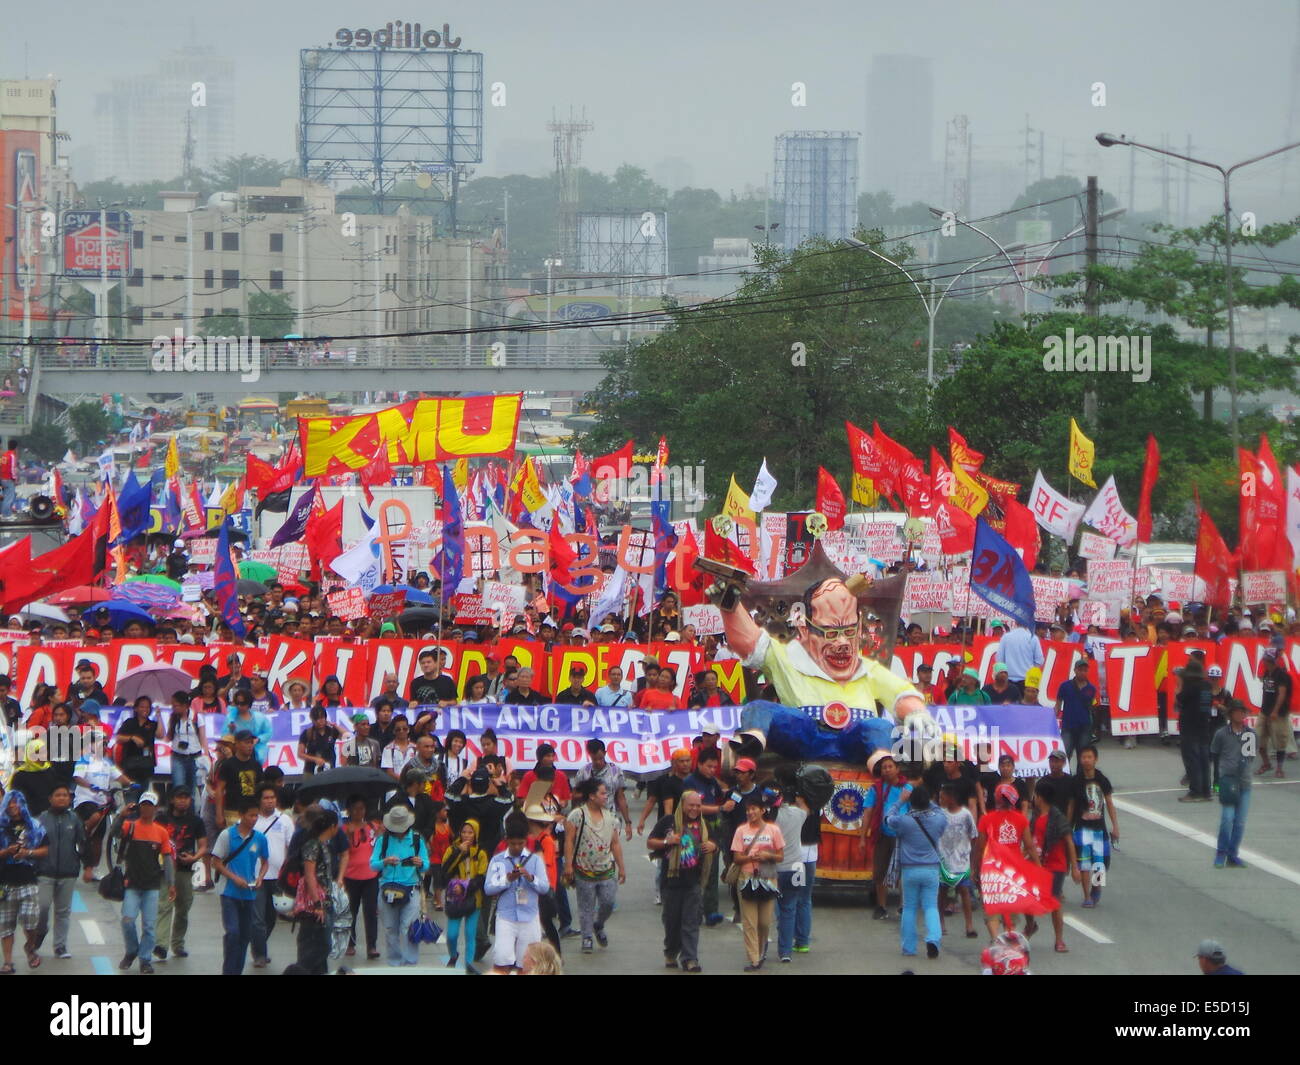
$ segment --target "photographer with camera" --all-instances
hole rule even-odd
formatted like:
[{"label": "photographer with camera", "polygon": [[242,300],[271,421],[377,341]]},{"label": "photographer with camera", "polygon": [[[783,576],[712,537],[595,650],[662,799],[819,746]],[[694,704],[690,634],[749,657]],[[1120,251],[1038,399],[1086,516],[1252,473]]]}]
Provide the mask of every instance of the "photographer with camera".
[{"label": "photographer with camera", "polygon": [[425,841],[415,830],[415,815],[406,804],[396,804],[383,817],[384,833],[372,852],[369,865],[379,873],[379,914],[384,933],[387,964],[393,967],[418,964],[418,943],[412,943],[405,932],[421,913],[421,884],[424,870],[429,866],[429,851]]}]

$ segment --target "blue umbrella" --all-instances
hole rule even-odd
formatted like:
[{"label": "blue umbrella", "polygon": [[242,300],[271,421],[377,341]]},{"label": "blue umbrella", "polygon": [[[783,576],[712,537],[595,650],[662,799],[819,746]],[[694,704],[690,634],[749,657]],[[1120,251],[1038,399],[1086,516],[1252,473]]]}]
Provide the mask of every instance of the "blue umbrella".
[{"label": "blue umbrella", "polygon": [[428,592],[404,584],[402,585],[381,585],[374,588],[371,595],[384,594],[399,591],[405,591],[405,600],[408,605],[415,604],[432,606],[434,601]]},{"label": "blue umbrella", "polygon": [[121,599],[112,599],[98,605],[108,610],[112,628],[118,631],[131,622],[136,621],[150,625],[154,624],[154,618],[144,609],[136,603]]}]

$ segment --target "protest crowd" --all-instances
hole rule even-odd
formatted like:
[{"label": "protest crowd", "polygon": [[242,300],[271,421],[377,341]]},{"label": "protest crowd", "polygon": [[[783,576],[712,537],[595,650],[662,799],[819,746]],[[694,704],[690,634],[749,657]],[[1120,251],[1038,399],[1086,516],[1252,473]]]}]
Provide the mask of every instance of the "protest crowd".
[{"label": "protest crowd", "polygon": [[[324,507],[322,477],[288,504],[305,464],[296,444],[276,468],[250,468],[244,491],[261,503],[283,494],[285,522],[264,550],[242,545],[225,517],[209,527],[172,467],[159,479],[109,487],[98,502],[60,495],[76,519],[56,562],[0,554],[7,616],[0,640],[5,792],[0,797],[0,974],[68,958],[72,889],[87,883],[121,906],[124,971],[185,958],[196,894],[219,897],[224,975],[255,969],[317,974],[362,964],[443,965],[468,972],[582,972],[582,955],[617,949],[618,908],[660,907],[667,969],[757,971],[813,951],[818,863],[856,867],[870,919],[898,923],[901,954],[939,956],[946,923],[987,941],[986,972],[1023,972],[1040,917],[1052,923],[1052,950],[1067,952],[1060,899],[1098,907],[1120,828],[1111,794],[1126,748],[1141,734],[1180,744],[1187,801],[1223,804],[1217,866],[1239,866],[1252,777],[1295,758],[1293,673],[1300,626],[1284,596],[1245,608],[1213,604],[1200,574],[1170,576],[1109,557],[1035,579],[1028,614],[987,605],[975,564],[959,574],[895,531],[896,558],[855,553],[843,526],[779,515],[782,536],[764,538],[757,489],[724,521],[672,523],[657,509],[649,532],[602,531],[582,456],[564,486],[542,486],[528,461],[507,475],[434,463],[424,476],[440,503],[427,565],[408,543],[389,543],[376,516],[392,469],[361,474],[364,494]],[[880,668],[868,713],[888,719],[913,697],[944,733],[940,753],[879,748],[857,763],[856,810],[807,782],[806,765],[744,740],[753,708],[783,703],[767,631],[753,651],[732,649],[723,583],[692,566],[697,558],[787,578],[812,556],[908,588],[898,611],[825,618],[810,588],[801,624]],[[656,865],[654,896],[625,897],[628,863],[648,856]],[[967,709],[1024,742],[984,742],[961,731]],[[159,506],[175,509],[167,533],[142,535],[135,510]],[[345,504],[373,522],[358,546],[341,542]],[[1028,872],[1046,889],[1032,906],[1008,886]],[[496,542],[502,527],[535,532],[525,552]],[[707,932],[736,925],[744,945]],[[820,489],[814,518],[836,509]]]}]

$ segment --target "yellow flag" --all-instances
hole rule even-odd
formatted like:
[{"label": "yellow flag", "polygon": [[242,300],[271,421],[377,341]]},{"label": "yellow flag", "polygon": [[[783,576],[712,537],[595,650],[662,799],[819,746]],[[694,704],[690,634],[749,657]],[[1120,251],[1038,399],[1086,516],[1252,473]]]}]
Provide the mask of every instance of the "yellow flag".
[{"label": "yellow flag", "polygon": [[953,485],[950,501],[972,517],[976,517],[984,511],[989,499],[989,494],[985,488],[973,480],[959,464],[952,467]]},{"label": "yellow flag", "polygon": [[734,519],[743,518],[753,522],[756,516],[754,511],[750,507],[750,497],[738,486],[733,473],[723,508],[723,513]]},{"label": "yellow flag", "polygon": [[512,492],[517,493],[523,504],[524,508],[530,512],[536,512],[542,509],[547,503],[547,499],[542,491],[538,477],[530,455],[519,468],[511,484]]},{"label": "yellow flag", "polygon": [[223,494],[220,501],[220,508],[228,515],[232,515],[240,510],[242,500],[240,488],[242,482],[236,478],[230,485]]},{"label": "yellow flag", "polygon": [[454,484],[458,491],[462,493],[466,491],[468,484],[468,458],[462,457],[453,465],[452,478]]},{"label": "yellow flag", "polygon": [[875,488],[872,480],[854,471],[852,479],[851,493],[853,502],[863,506],[873,507],[877,504],[879,495]]},{"label": "yellow flag", "polygon": [[[119,538],[123,531],[115,492],[110,481],[107,488],[109,512],[108,533],[110,544]],[[126,546],[119,546],[111,549],[109,553],[115,564],[115,583],[123,582],[127,573]]]},{"label": "yellow flag", "polygon": [[169,481],[178,474],[180,467],[180,463],[177,445],[175,435],[169,439],[164,468],[165,476]]},{"label": "yellow flag", "polygon": [[1095,444],[1082,433],[1073,417],[1070,424],[1071,433],[1070,438],[1068,472],[1078,480],[1092,488],[1097,488],[1093,476],[1093,470],[1095,458]]}]

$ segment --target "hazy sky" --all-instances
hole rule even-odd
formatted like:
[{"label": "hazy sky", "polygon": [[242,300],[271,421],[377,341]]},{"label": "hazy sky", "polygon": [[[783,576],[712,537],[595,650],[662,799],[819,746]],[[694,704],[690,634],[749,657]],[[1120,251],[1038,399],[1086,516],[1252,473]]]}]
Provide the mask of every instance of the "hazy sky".
[{"label": "hazy sky", "polygon": [[[195,37],[237,60],[240,150],[288,158],[294,154],[298,48],[327,44],[340,26],[373,28],[395,18],[437,27],[447,21],[466,47],[485,53],[485,81],[506,83],[507,107],[486,109],[487,158],[479,173],[495,173],[494,157],[510,142],[541,142],[543,167],[550,150],[545,125],[552,109],[584,108],[596,128],[586,139],[584,163],[605,170],[627,161],[650,169],[669,156],[688,160],[696,184],[726,190],[760,183],[772,167],[773,136],[787,129],[864,130],[865,74],[875,53],[904,52],[934,59],[935,152],[940,154],[944,120],[960,110],[969,115],[978,159],[1004,151],[1009,162],[1019,158],[1023,117],[1047,132],[1048,173],[1055,172],[1064,146],[1073,173],[1098,172],[1109,189],[1128,179],[1125,149],[1097,150],[1091,138],[1099,129],[1157,141],[1166,131],[1180,144],[1190,131],[1198,154],[1229,162],[1284,144],[1298,22],[1295,0],[1128,0],[1098,0],[1084,8],[1017,0],[964,3],[917,0],[892,5],[851,0],[658,0],[650,5],[568,0],[550,4],[505,0],[491,5],[455,0],[376,6],[341,0],[224,0],[219,4],[166,0],[61,0],[13,8],[0,43],[0,74],[61,77],[61,126],[78,142],[89,139],[94,93],[114,76],[150,71],[163,54]],[[1241,210],[1256,186],[1276,191],[1279,163],[1267,163],[1239,182]],[[1092,107],[1090,85],[1105,81],[1109,106]],[[807,107],[790,106],[793,81],[807,83]],[[1157,186],[1138,182],[1138,200],[1154,204]],[[1205,204],[1214,188],[1209,172],[1195,180]]]}]

